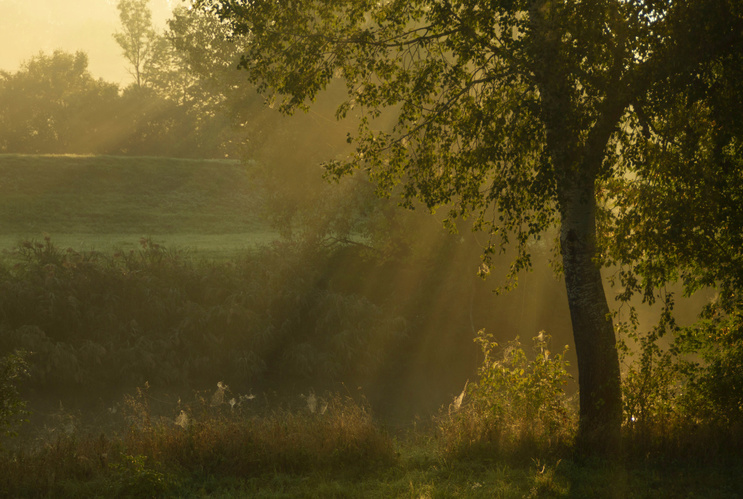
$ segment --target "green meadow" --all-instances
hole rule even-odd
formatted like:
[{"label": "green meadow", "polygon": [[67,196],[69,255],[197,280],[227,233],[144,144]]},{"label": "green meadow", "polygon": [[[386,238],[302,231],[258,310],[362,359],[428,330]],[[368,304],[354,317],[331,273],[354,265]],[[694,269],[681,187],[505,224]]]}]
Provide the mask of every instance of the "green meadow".
[{"label": "green meadow", "polygon": [[197,160],[150,157],[79,156],[71,155],[0,155],[0,248],[8,250],[24,239],[40,240],[48,234],[57,245],[78,250],[104,251],[137,248],[141,237],[149,237],[158,243],[188,251],[209,258],[222,258],[276,238],[261,210],[262,195],[247,167],[234,160]]}]

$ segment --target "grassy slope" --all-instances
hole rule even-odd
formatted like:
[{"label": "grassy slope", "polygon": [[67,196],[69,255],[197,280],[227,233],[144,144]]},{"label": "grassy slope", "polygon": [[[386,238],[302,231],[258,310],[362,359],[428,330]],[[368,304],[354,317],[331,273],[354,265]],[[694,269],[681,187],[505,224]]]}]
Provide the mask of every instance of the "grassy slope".
[{"label": "grassy slope", "polygon": [[107,249],[114,246],[134,245],[140,236],[153,236],[157,241],[182,247],[188,246],[209,251],[222,246],[237,248],[249,246],[254,240],[263,241],[273,237],[265,222],[259,216],[260,196],[244,166],[234,161],[201,160],[143,157],[0,155],[0,248],[6,249],[22,238],[39,238],[42,233],[49,233],[57,244],[83,249]]}]

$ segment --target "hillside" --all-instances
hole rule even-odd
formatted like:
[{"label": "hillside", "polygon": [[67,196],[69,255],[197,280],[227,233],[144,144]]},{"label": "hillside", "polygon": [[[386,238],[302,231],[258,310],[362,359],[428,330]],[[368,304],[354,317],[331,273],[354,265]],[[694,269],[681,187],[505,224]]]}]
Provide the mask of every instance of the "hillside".
[{"label": "hillside", "polygon": [[141,236],[162,236],[173,244],[186,245],[192,241],[213,245],[216,236],[267,235],[267,224],[259,217],[260,195],[245,166],[236,161],[214,160],[195,160],[151,157],[0,155],[0,244],[5,248],[20,238],[29,237],[39,238],[45,232],[67,245],[69,240],[100,247],[124,241],[132,241]]}]

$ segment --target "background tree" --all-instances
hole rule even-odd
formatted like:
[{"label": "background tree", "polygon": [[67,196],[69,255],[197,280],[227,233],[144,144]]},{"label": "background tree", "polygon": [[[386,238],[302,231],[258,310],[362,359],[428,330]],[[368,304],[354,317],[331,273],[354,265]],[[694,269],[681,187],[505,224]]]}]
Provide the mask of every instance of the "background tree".
[{"label": "background tree", "polygon": [[0,76],[0,151],[20,153],[96,153],[108,151],[114,139],[116,126],[113,118],[118,106],[118,86],[92,77],[88,70],[88,57],[83,51],[73,54],[56,50],[52,55],[41,53],[24,63],[16,73],[3,72]]},{"label": "background tree", "polygon": [[[82,52],[71,54],[60,50],[50,55],[42,53],[30,59],[16,73],[0,72],[0,151],[8,153],[45,153],[154,155],[184,157],[222,157],[235,154],[238,146],[226,109],[208,109],[196,95],[183,100],[181,89],[175,89],[172,97],[164,90],[132,85],[120,92],[118,85],[94,78],[89,72],[87,55]],[[187,68],[183,68],[183,76],[191,78]],[[207,101],[211,98],[205,90],[201,95]]]},{"label": "background tree", "polygon": [[[200,9],[188,9],[181,7],[175,9],[167,35],[193,78],[186,92],[189,104],[197,114],[205,117],[200,126],[222,136],[226,147],[255,164],[260,172],[257,179],[265,184],[270,206],[266,211],[284,230],[292,224],[288,221],[306,214],[308,219],[320,200],[329,195],[326,183],[322,181],[317,164],[348,149],[345,127],[338,126],[334,119],[335,108],[344,95],[341,88],[328,98],[317,103],[312,113],[288,117],[265,103],[265,97],[258,93],[255,85],[245,80],[243,73],[236,71],[248,40],[244,37],[229,37],[229,26]],[[219,130],[220,124],[209,117],[230,121],[231,126]]]},{"label": "background tree", "polygon": [[129,72],[133,76],[135,85],[139,87],[151,85],[152,71],[167,58],[168,44],[166,39],[157,33],[153,26],[151,12],[148,6],[150,0],[120,0],[117,4],[121,25],[121,31],[114,33],[114,38],[122,49],[124,56],[130,65]]},{"label": "background tree", "polygon": [[159,93],[187,108],[192,117],[193,133],[201,137],[202,141],[217,148],[220,154],[235,157],[245,154],[246,143],[254,137],[255,128],[245,129],[259,120],[261,100],[252,87],[239,79],[235,69],[239,61],[240,43],[226,43],[221,35],[222,25],[215,19],[198,10],[176,7],[168,24],[169,28],[165,35],[171,45],[170,56],[172,61],[168,71],[158,71],[155,86]]},{"label": "background tree", "polygon": [[[640,102],[652,102],[645,112],[664,113],[668,103],[659,98],[661,88],[704,70],[707,61],[720,61],[743,32],[740,8],[726,2],[654,2],[609,0],[577,3],[550,0],[470,2],[433,0],[373,2],[359,0],[276,2],[268,0],[203,0],[196,3],[228,22],[233,35],[249,38],[241,64],[261,90],[275,92],[285,113],[304,108],[337,77],[346,83],[347,99],[336,111],[340,119],[352,113],[359,119],[355,153],[346,160],[327,163],[329,174],[336,178],[359,168],[367,170],[383,195],[400,186],[404,206],[421,199],[431,210],[448,205],[450,218],[475,217],[475,227],[492,235],[482,268],[486,273],[490,256],[513,241],[518,251],[509,276],[530,266],[529,246],[552,226],[560,226],[560,247],[578,359],[580,394],[580,448],[610,455],[618,449],[621,414],[619,368],[614,332],[599,266],[601,255],[596,236],[597,192],[626,159],[617,154],[620,141],[632,132],[630,120],[639,118]],[[385,109],[397,116],[391,130],[379,126]]]}]

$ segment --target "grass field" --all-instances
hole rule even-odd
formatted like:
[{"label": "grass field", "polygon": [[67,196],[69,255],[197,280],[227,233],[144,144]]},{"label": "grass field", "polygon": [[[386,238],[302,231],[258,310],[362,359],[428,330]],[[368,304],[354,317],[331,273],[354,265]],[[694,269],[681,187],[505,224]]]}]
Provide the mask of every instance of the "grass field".
[{"label": "grass field", "polygon": [[59,246],[102,251],[137,247],[139,237],[150,237],[156,242],[192,252],[210,258],[228,255],[274,239],[275,235],[261,214],[261,194],[246,167],[235,161],[178,159],[145,157],[0,155],[0,250],[12,248],[22,239],[40,239],[47,233]]}]

